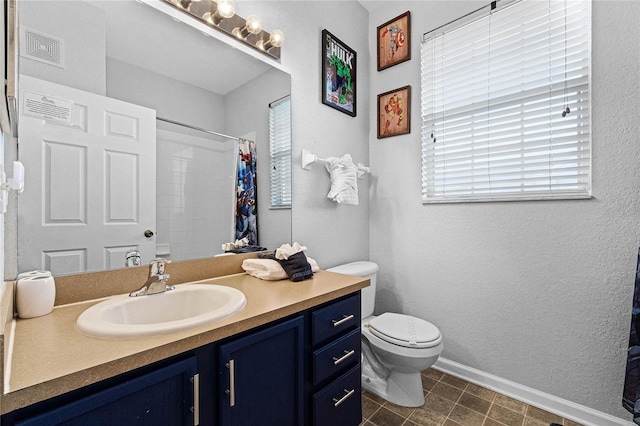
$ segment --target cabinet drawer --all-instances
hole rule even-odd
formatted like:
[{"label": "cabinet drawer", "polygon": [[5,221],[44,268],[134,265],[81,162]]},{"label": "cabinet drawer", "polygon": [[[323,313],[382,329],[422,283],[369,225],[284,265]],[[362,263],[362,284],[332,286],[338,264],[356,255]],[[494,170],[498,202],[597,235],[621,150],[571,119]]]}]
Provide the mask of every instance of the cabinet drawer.
[{"label": "cabinet drawer", "polygon": [[357,426],[362,422],[361,391],[361,374],[360,365],[358,365],[323,389],[313,396],[313,424],[316,426]]},{"label": "cabinet drawer", "polygon": [[361,338],[360,328],[359,328],[330,344],[327,345],[313,352],[313,375],[314,385],[331,376],[336,375],[353,367],[360,362],[361,344]]},{"label": "cabinet drawer", "polygon": [[312,344],[315,345],[360,326],[361,316],[360,294],[358,294],[318,310],[312,313]]}]

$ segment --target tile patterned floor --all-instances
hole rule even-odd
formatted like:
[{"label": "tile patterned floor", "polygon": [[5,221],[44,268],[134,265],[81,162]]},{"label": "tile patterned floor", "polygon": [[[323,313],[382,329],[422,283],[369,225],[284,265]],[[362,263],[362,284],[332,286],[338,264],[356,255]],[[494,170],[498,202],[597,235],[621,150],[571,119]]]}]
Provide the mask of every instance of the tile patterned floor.
[{"label": "tile patterned floor", "polygon": [[552,422],[567,426],[582,426],[577,423],[560,417],[524,403],[433,369],[427,369],[422,374],[423,388],[425,392],[425,403],[422,407],[412,408],[396,406],[364,390],[362,397],[363,421],[360,426],[549,426]]}]

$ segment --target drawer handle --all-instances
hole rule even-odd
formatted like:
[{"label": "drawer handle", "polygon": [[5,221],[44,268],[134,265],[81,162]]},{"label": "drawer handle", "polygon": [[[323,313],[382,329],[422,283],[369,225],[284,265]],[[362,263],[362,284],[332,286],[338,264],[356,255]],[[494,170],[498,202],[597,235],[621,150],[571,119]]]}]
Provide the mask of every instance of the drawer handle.
[{"label": "drawer handle", "polygon": [[229,403],[230,407],[235,407],[235,364],[233,358],[227,363],[225,364],[229,371],[230,378],[229,379],[229,388],[224,392],[229,395]]},{"label": "drawer handle", "polygon": [[196,374],[190,379],[193,384],[193,390],[194,404],[191,410],[193,413],[194,426],[199,426],[199,417],[200,413],[199,406],[200,395],[199,382],[199,374]]},{"label": "drawer handle", "polygon": [[337,365],[355,354],[355,350],[347,351],[349,350],[344,350],[344,354],[343,356],[339,358],[337,357],[333,357],[334,363],[334,365]]},{"label": "drawer handle", "polygon": [[353,395],[355,391],[355,389],[350,390],[344,389],[345,394],[342,398],[338,399],[336,398],[332,398],[334,402],[334,407],[337,407]]},{"label": "drawer handle", "polygon": [[340,320],[332,320],[333,326],[335,327],[339,326],[348,321],[354,318],[354,315],[352,314],[350,315],[343,315],[343,318]]}]

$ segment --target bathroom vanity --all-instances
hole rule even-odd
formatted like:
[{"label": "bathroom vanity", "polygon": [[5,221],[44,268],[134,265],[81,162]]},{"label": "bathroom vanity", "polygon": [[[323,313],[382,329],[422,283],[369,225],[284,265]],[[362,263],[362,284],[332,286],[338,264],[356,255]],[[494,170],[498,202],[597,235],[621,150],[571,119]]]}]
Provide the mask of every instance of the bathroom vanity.
[{"label": "bathroom vanity", "polygon": [[174,425],[357,425],[361,422],[360,371],[360,289],[368,285],[368,280],[319,270],[312,279],[296,283],[286,280],[273,282],[260,280],[243,273],[198,281],[198,283],[225,285],[241,290],[248,300],[244,309],[225,319],[211,325],[160,336],[130,339],[109,339],[90,337],[76,331],[75,321],[83,311],[98,301],[94,300],[57,306],[51,314],[42,317],[15,321],[11,327],[5,327],[5,387],[1,401],[2,425],[101,424]]}]

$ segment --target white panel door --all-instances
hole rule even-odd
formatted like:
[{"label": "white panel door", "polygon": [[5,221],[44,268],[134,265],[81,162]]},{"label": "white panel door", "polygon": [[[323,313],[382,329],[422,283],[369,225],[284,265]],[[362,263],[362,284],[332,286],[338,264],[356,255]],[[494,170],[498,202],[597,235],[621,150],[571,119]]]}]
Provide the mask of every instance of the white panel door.
[{"label": "white panel door", "polygon": [[[18,155],[26,170],[25,191],[19,196],[18,229],[18,268],[20,272],[36,268],[49,270],[56,275],[123,267],[127,249],[138,248],[145,263],[155,258],[155,236],[145,237],[146,229],[155,232],[156,214],[156,194],[155,111],[147,108],[26,76],[20,75],[20,112],[18,136]],[[70,121],[64,121],[66,107],[71,107]]]}]

